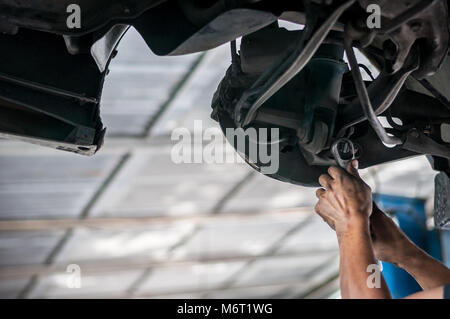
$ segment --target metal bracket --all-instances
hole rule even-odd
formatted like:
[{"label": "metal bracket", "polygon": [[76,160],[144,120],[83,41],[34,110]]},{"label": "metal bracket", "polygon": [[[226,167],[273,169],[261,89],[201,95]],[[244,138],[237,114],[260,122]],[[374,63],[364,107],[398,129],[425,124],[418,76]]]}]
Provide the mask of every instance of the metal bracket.
[{"label": "metal bracket", "polygon": [[450,149],[447,145],[443,145],[436,142],[432,139],[416,129],[411,129],[407,134],[406,139],[404,143],[401,147],[404,149],[415,152],[423,154],[432,155],[450,159]]}]

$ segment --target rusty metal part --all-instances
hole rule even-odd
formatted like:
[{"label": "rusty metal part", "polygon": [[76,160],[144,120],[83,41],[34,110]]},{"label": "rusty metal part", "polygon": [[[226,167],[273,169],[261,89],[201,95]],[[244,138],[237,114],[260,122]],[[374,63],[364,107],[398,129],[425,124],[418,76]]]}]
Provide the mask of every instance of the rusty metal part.
[{"label": "rusty metal part", "polygon": [[400,70],[404,64],[414,44],[419,42],[421,50],[421,64],[419,69],[414,72],[414,76],[420,80],[435,73],[440,67],[447,55],[450,45],[448,4],[446,0],[417,0],[403,1],[381,0],[377,1],[371,0],[359,0],[361,7],[366,8],[371,4],[377,4],[380,6],[382,18],[382,24],[380,29],[367,30],[371,39],[379,35],[388,35],[393,44],[393,60],[391,66],[393,72]]}]

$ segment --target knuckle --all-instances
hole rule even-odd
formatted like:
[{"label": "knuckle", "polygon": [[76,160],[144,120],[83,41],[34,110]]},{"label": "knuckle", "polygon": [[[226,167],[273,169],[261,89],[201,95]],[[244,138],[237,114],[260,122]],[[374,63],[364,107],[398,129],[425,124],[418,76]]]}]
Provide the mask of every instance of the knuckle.
[{"label": "knuckle", "polygon": [[326,177],[325,175],[321,175],[319,178],[319,182],[322,186],[323,185],[326,183]]},{"label": "knuckle", "polygon": [[314,207],[314,211],[317,213],[319,213],[320,209],[320,206],[318,202]]},{"label": "knuckle", "polygon": [[335,166],[332,166],[328,168],[328,172],[331,174],[336,175],[338,176],[341,175],[341,169]]}]

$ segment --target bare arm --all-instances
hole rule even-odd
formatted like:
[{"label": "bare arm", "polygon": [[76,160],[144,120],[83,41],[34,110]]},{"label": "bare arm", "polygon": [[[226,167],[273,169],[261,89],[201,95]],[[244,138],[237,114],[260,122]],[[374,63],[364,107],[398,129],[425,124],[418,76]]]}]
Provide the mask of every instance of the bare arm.
[{"label": "bare arm", "polygon": [[368,266],[378,264],[373,251],[369,225],[369,218],[372,211],[371,189],[361,180],[355,167],[350,164],[346,171],[336,167],[330,167],[328,175],[322,175],[319,180],[323,189],[317,190],[318,203],[315,208],[316,212],[336,231],[338,237],[340,253],[340,274],[341,294],[343,298],[365,298],[376,299],[391,298],[389,290],[381,274],[379,286],[372,287],[367,284],[370,273],[367,272]]},{"label": "bare arm", "polygon": [[443,287],[432,288],[434,289],[425,290],[407,297],[404,299],[442,299],[444,294],[444,287]]},{"label": "bare arm", "polygon": [[375,205],[374,206],[371,221],[373,236],[374,250],[377,258],[384,261],[392,263],[404,269],[414,277],[424,290],[436,288],[450,283],[450,269],[440,262],[429,255],[417,246],[398,228],[396,224]]},{"label": "bare arm", "polygon": [[444,290],[443,286],[450,283],[450,270],[444,265],[427,254],[413,243],[409,239],[388,216],[383,213],[372,201],[371,190],[361,179],[357,171],[357,160],[346,171],[332,166],[326,174],[321,176],[319,182],[323,188],[318,190],[316,194],[319,200],[315,208],[316,212],[337,232],[341,257],[340,264],[341,293],[343,298],[369,298],[378,299],[391,297],[389,289],[380,273],[381,281],[377,289],[369,287],[368,280],[367,266],[376,263],[376,258],[395,264],[412,274],[425,290],[408,297],[412,299],[443,298]]},{"label": "bare arm", "polygon": [[340,259],[340,281],[342,298],[383,299],[391,298],[388,287],[381,273],[379,275],[380,285],[378,288],[369,286],[367,282],[370,274],[367,270],[369,265],[376,265],[377,262],[372,249],[370,234],[368,225],[361,225],[356,227],[339,237]]}]

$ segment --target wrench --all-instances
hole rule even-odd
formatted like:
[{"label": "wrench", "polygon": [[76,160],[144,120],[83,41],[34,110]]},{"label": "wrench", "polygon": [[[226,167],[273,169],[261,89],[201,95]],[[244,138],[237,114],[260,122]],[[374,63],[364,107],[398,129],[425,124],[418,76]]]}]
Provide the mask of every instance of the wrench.
[{"label": "wrench", "polygon": [[355,147],[353,143],[350,139],[346,138],[340,138],[334,142],[331,148],[331,151],[334,157],[338,164],[341,168],[346,169],[348,165],[351,161],[355,159],[356,152]]}]

